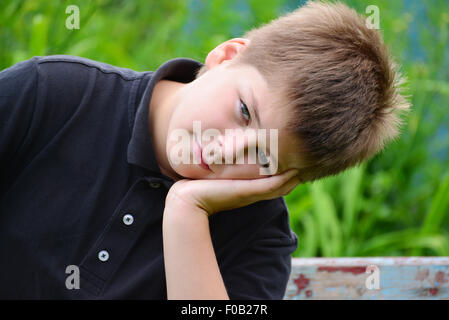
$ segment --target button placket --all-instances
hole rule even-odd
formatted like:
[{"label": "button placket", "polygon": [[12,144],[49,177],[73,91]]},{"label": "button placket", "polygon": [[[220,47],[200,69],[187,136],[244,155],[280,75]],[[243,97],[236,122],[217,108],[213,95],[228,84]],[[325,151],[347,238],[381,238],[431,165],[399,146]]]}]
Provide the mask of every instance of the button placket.
[{"label": "button placket", "polygon": [[91,285],[85,288],[86,290],[96,295],[100,295],[104,288],[104,284],[109,281],[118,268],[121,266],[123,261],[141,233],[151,220],[156,219],[160,215],[146,214],[142,212],[147,212],[149,207],[156,212],[162,212],[162,204],[154,199],[148,198],[148,181],[145,179],[138,179],[133,185],[122,200],[117,207],[114,216],[107,225],[85,258],[81,263],[80,267],[84,271],[82,278]]}]

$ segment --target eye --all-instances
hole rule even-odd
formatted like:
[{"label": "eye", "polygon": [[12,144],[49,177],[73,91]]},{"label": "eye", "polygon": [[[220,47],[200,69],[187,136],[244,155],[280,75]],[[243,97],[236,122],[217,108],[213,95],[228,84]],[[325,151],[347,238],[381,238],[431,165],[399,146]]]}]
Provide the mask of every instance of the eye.
[{"label": "eye", "polygon": [[264,152],[261,150],[257,149],[257,153],[262,167],[267,168],[269,168],[269,161],[266,156]]},{"label": "eye", "polygon": [[251,117],[248,109],[245,103],[241,100],[240,101],[240,109],[242,116],[247,124],[248,124]]}]

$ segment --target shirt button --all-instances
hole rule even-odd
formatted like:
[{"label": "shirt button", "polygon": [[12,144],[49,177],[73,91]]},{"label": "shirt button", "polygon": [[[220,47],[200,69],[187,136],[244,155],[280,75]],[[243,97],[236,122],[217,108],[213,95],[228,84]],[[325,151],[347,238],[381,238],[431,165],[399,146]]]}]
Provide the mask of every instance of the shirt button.
[{"label": "shirt button", "polygon": [[131,225],[133,223],[134,219],[132,215],[130,214],[126,214],[125,216],[124,214],[123,221],[125,225]]},{"label": "shirt button", "polygon": [[104,250],[103,250],[99,252],[98,255],[99,260],[104,262],[108,260],[109,259],[109,255],[108,251]]},{"label": "shirt button", "polygon": [[160,187],[160,183],[156,182],[151,182],[149,183],[152,188],[159,188]]}]

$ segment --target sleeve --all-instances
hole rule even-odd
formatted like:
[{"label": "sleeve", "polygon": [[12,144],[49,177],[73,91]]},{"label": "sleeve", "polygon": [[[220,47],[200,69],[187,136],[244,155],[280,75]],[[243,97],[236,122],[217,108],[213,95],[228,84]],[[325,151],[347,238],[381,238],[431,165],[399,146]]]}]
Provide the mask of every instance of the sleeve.
[{"label": "sleeve", "polygon": [[234,260],[232,267],[228,268],[222,276],[223,276],[230,300],[280,300],[284,297],[291,270],[291,257],[293,252],[297,249],[298,239],[296,234],[289,227],[287,207],[282,214],[278,215],[254,235],[253,239],[248,245]]},{"label": "sleeve", "polygon": [[0,72],[0,162],[3,164],[0,167],[0,197],[11,181],[14,167],[20,167],[19,156],[24,139],[25,140],[32,122],[37,93],[37,81],[38,75],[35,60],[35,58],[18,63]]}]

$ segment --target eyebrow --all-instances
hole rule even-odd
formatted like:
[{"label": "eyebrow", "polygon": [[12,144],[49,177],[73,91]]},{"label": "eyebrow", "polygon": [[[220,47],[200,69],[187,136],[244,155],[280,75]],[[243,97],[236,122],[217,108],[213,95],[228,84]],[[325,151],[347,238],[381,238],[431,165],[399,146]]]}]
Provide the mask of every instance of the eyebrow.
[{"label": "eyebrow", "polygon": [[260,117],[259,119],[258,108],[258,104],[256,99],[255,98],[254,92],[252,87],[251,86],[249,90],[251,93],[253,104],[253,108],[255,117],[258,124],[259,128],[261,128]]}]

